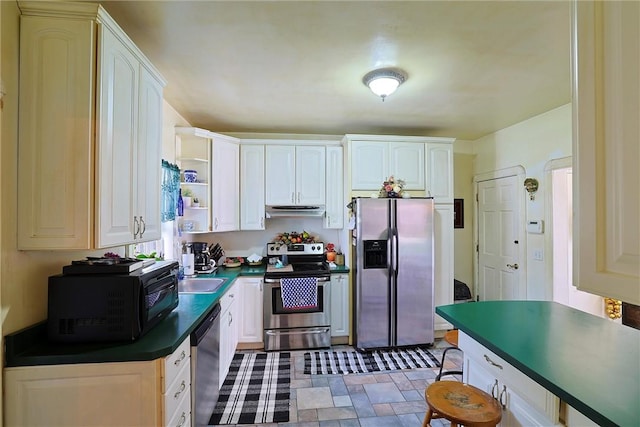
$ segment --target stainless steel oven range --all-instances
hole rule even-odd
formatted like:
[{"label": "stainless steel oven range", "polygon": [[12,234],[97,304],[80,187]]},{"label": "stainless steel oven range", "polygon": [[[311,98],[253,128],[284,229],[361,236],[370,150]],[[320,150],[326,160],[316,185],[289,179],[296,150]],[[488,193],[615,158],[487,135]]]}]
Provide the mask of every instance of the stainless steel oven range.
[{"label": "stainless steel oven range", "polygon": [[303,243],[288,245],[269,243],[267,247],[268,262],[264,280],[264,342],[266,351],[277,350],[330,347],[330,269],[325,260],[324,243]]}]

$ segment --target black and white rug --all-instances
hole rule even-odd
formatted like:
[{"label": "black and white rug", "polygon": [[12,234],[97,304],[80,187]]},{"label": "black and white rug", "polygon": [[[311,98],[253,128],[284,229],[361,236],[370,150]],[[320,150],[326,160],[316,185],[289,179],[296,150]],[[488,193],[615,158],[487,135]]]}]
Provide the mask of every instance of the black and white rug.
[{"label": "black and white rug", "polygon": [[340,374],[361,373],[420,368],[436,368],[440,366],[439,359],[429,350],[420,348],[410,349],[377,350],[368,352],[346,351],[318,351],[304,353],[305,363],[304,374]]},{"label": "black and white rug", "polygon": [[229,372],[220,391],[220,395],[208,425],[251,424],[289,422],[290,381],[290,353],[235,353]]}]

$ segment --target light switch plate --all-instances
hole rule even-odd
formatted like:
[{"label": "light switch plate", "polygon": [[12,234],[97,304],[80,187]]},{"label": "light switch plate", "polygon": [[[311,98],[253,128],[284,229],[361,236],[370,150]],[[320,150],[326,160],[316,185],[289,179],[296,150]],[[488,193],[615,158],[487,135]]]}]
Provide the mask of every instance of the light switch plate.
[{"label": "light switch plate", "polygon": [[533,256],[534,260],[542,261],[543,259],[543,250],[541,249],[537,249],[533,251]]}]

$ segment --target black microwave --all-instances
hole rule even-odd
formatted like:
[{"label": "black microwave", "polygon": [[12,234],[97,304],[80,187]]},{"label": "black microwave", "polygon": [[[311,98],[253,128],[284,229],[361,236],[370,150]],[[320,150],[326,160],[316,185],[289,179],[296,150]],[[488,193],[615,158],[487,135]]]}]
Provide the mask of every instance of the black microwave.
[{"label": "black microwave", "polygon": [[178,304],[178,263],[174,261],[160,261],[150,266],[141,268],[128,273],[62,274],[48,277],[48,317],[47,321],[48,337],[50,341],[67,343],[121,341],[133,341],[141,337],[168,315]]}]

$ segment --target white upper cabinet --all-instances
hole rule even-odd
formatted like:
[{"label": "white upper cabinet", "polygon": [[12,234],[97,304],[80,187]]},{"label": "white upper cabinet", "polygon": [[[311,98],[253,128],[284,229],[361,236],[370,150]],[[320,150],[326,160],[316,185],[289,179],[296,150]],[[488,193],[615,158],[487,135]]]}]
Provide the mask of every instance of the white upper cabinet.
[{"label": "white upper cabinet", "polygon": [[[345,135],[344,142],[348,143],[350,156],[351,178],[350,189],[354,191],[379,191],[385,179],[392,175],[397,179],[405,181],[405,190],[423,191],[425,196],[434,194],[429,185],[435,184],[439,192],[446,190],[452,193],[452,164],[451,145],[454,139],[448,138],[441,138],[406,136],[372,135]],[[432,149],[436,147],[448,147],[449,158],[443,158],[446,163],[442,164],[443,157],[441,152]],[[429,171],[432,165],[436,166],[435,171]],[[435,176],[438,182],[432,182]],[[434,197],[437,201],[441,201],[438,197]],[[430,155],[437,157],[432,159]]]},{"label": "white upper cabinet", "polygon": [[140,75],[139,120],[138,130],[139,134],[137,150],[137,176],[138,180],[137,187],[137,210],[141,215],[140,223],[143,240],[157,240],[161,238],[161,193],[158,189],[158,182],[155,177],[161,177],[162,147],[163,93],[163,85],[146,67],[142,67]]},{"label": "white upper cabinet", "polygon": [[640,170],[637,165],[640,158],[640,121],[637,114],[640,108],[640,2],[574,2],[572,57],[573,95],[573,120],[574,234],[574,267],[573,271],[574,283],[580,290],[640,305]]},{"label": "white upper cabinet", "polygon": [[265,230],[265,149],[264,145],[252,145],[242,144],[240,151],[240,197],[241,201],[240,208],[240,230]]},{"label": "white upper cabinet", "polygon": [[267,146],[265,156],[266,186],[265,191],[266,203],[272,205],[291,205],[295,204],[296,198],[296,185],[295,181],[296,173],[295,146]]},{"label": "white upper cabinet", "polygon": [[100,71],[98,83],[100,90],[98,113],[102,119],[98,121],[98,188],[97,197],[100,201],[97,219],[99,230],[99,247],[114,246],[131,241],[136,230],[139,226],[136,214],[137,158],[138,154],[136,144],[138,135],[136,129],[136,112],[138,105],[137,91],[139,86],[139,64],[137,59],[109,28],[100,27],[101,50],[99,55]]},{"label": "white upper cabinet", "polygon": [[330,229],[342,229],[344,224],[344,218],[346,210],[344,202],[344,178],[343,155],[343,146],[327,146],[326,151],[326,206],[324,223],[324,227]]},{"label": "white upper cabinet", "polygon": [[[405,181],[405,188],[412,190],[424,190],[425,186],[425,176],[424,161],[425,157],[424,144],[420,143],[414,143],[394,142],[389,144],[390,174],[388,175],[392,175],[397,179],[401,179]],[[382,185],[380,181],[379,187]]]},{"label": "white upper cabinet", "polygon": [[240,147],[237,139],[217,134],[212,134],[212,180],[211,184],[212,198],[211,219],[212,217],[212,231],[217,232],[239,230],[240,181],[239,177],[240,167]]},{"label": "white upper cabinet", "polygon": [[388,174],[389,166],[388,143],[361,141],[353,141],[351,144],[351,190],[379,190]]},{"label": "white upper cabinet", "polygon": [[18,248],[23,249],[96,249],[158,239],[159,235],[162,90],[165,82],[143,55],[102,8],[98,4],[54,2],[18,2],[21,11],[20,34],[20,89],[18,177]]},{"label": "white upper cabinet", "polygon": [[453,146],[451,142],[440,143],[434,142],[430,142],[426,144],[426,157],[427,161],[426,168],[427,175],[426,186],[426,190],[427,196],[434,197],[435,203],[453,203],[454,194],[453,193]]},{"label": "white upper cabinet", "polygon": [[267,205],[325,205],[325,146],[287,145],[266,146],[265,160],[266,184],[265,192]]}]

